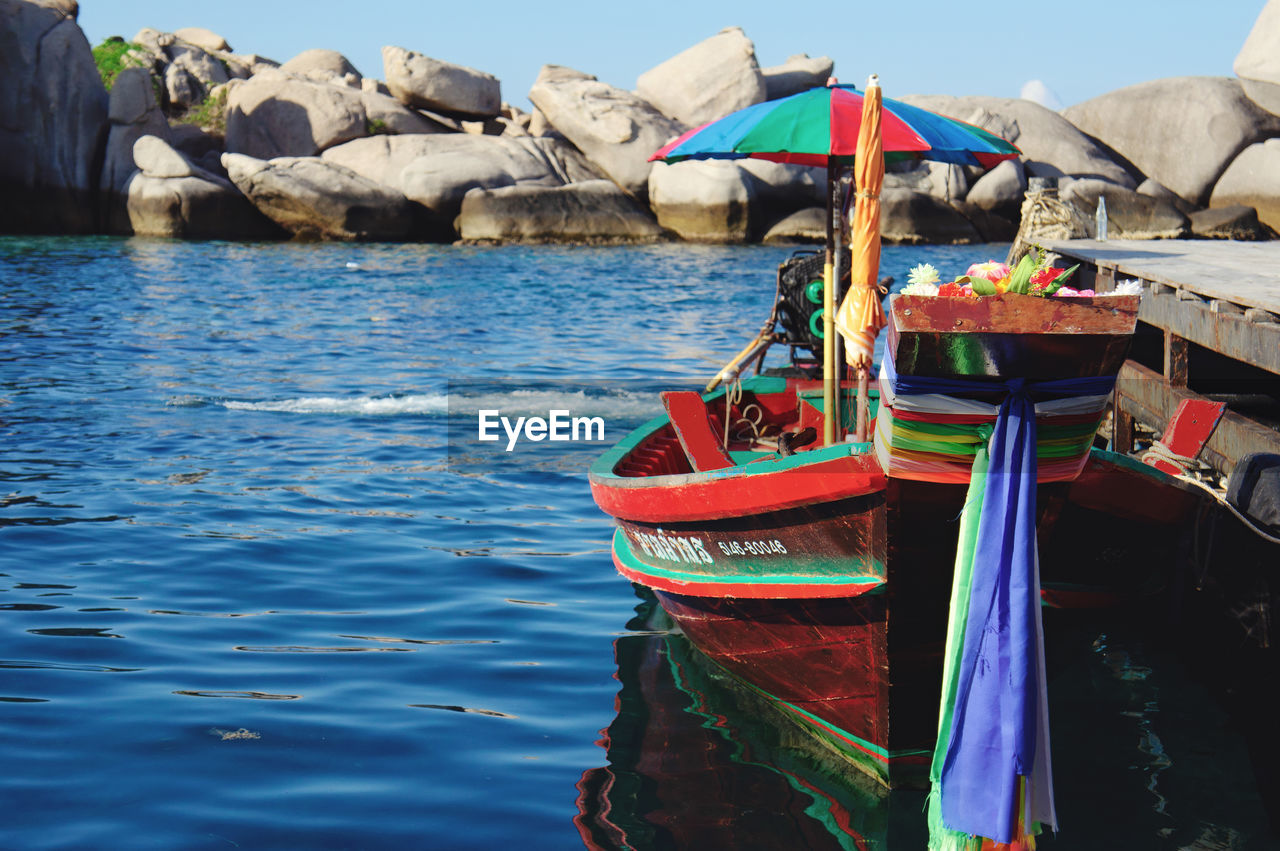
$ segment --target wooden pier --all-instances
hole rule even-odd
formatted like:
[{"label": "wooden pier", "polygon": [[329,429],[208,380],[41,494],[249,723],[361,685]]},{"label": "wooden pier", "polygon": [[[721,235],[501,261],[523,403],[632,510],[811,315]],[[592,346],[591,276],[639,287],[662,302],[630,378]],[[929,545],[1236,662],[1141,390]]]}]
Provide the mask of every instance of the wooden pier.
[{"label": "wooden pier", "polygon": [[1228,408],[1199,457],[1226,475],[1244,455],[1256,452],[1280,453],[1280,242],[1245,242],[1210,240],[1071,240],[1043,242],[1045,248],[1081,265],[1079,286],[1109,292],[1118,281],[1135,279],[1145,285],[1133,355],[1119,373],[1112,438],[1116,452],[1132,452],[1135,419],[1161,432],[1183,399],[1211,398],[1228,403]]}]

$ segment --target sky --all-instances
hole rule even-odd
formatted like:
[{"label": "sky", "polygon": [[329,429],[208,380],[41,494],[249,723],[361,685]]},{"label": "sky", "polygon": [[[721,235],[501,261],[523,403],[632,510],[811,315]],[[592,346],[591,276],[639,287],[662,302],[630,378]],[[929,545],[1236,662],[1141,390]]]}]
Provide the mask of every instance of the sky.
[{"label": "sky", "polygon": [[878,2],[851,0],[822,7],[815,3],[700,0],[684,4],[620,3],[599,0],[438,2],[434,0],[219,0],[212,4],[151,0],[80,0],[80,25],[92,45],[116,34],[128,39],[145,26],[169,32],[187,26],[205,27],[223,36],[237,53],[255,53],[282,62],[309,48],[329,48],[344,54],[363,75],[382,79],[381,46],[391,44],[498,76],[505,101],[528,110],[527,94],[543,63],[566,65],[624,89],[633,89],[639,74],[728,26],[740,26],[753,41],[760,66],[780,65],[792,53],[832,57],[840,81],[862,86],[870,73],[879,74],[886,96],[933,94],[1019,97],[1027,84],[1066,107],[1128,85],[1173,76],[1233,76],[1232,65],[1266,0],[1013,0]]}]

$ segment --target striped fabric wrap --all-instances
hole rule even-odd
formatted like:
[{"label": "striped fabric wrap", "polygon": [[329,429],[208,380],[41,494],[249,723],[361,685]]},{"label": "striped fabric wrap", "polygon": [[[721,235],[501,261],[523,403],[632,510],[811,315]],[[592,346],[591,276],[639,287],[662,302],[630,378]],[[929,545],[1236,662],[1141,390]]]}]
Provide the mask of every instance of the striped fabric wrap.
[{"label": "striped fabric wrap", "polygon": [[[897,376],[887,356],[880,372],[880,404],[873,440],[880,465],[888,477],[940,483],[968,484],[978,449],[987,443],[997,419],[1000,405],[941,392],[902,393],[903,380]],[[1102,380],[1092,387],[1105,392],[1042,400],[1035,403],[1038,482],[1069,481],[1077,477],[1086,463],[1093,438],[1103,418],[1114,379]],[[911,382],[946,382],[952,393],[990,393],[993,382],[981,381],[981,387],[970,381],[939,379],[911,379]]]},{"label": "striped fabric wrap", "polygon": [[[1056,830],[1048,731],[1048,709],[1035,518],[1037,482],[1074,477],[1083,464],[1115,377],[1045,381],[930,378],[898,375],[888,354],[881,368],[881,405],[874,442],[887,474],[938,482],[968,482],[968,493],[961,517],[946,642],[938,738],[930,769],[929,851],[978,851],[982,849],[1032,849],[1044,825]],[[964,396],[1001,397],[999,405]]]}]

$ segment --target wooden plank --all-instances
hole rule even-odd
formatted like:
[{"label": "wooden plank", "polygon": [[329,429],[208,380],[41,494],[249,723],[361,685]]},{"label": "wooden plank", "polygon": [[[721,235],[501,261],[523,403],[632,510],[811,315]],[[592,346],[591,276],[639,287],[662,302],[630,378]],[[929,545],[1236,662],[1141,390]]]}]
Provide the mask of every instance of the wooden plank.
[{"label": "wooden plank", "polygon": [[1045,241],[1045,249],[1103,268],[1116,270],[1116,278],[1131,277],[1191,290],[1207,298],[1215,298],[1280,314],[1280,242],[1242,242],[1226,240],[1114,240],[1103,242],[1091,240]]},{"label": "wooden plank", "polygon": [[1165,290],[1157,292],[1153,289],[1143,297],[1138,314],[1139,320],[1176,336],[1273,373],[1280,374],[1280,324],[1252,321],[1246,314],[1214,313],[1210,304],[1199,300],[1188,301],[1176,297],[1175,291]]},{"label": "wooden plank", "polygon": [[[1180,403],[1185,399],[1202,400],[1201,396],[1183,388],[1175,388],[1166,383],[1160,374],[1132,361],[1127,361],[1120,371],[1116,388],[1116,407],[1121,412],[1159,429],[1169,422]],[[1242,457],[1253,452],[1280,453],[1280,432],[1228,410],[1223,415],[1201,453],[1201,458],[1223,474],[1228,473]]]},{"label": "wooden plank", "polygon": [[1166,330],[1164,337],[1164,377],[1171,385],[1179,387],[1187,387],[1188,381],[1189,347],[1186,339]]},{"label": "wooden plank", "polygon": [[693,391],[670,391],[660,394],[668,416],[688,459],[695,470],[701,471],[730,468],[736,465],[722,444],[720,436],[715,433],[708,418],[706,405],[699,394]]}]

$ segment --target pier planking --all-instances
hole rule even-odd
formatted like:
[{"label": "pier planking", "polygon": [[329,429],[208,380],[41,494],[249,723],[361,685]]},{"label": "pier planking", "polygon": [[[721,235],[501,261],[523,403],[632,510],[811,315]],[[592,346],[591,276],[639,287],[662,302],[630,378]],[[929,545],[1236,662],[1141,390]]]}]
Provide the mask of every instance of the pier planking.
[{"label": "pier planking", "polygon": [[[1164,331],[1164,367],[1162,375],[1130,360],[1121,371],[1113,438],[1119,452],[1132,450],[1132,422],[1135,418],[1161,429],[1183,399],[1201,398],[1188,389],[1191,377],[1187,344],[1195,344],[1229,358],[1280,376],[1280,242],[1243,242],[1224,240],[1072,240],[1044,242],[1045,248],[1082,264],[1081,283],[1106,292],[1120,279],[1140,279],[1146,288],[1138,315],[1139,321]],[[1254,452],[1280,453],[1280,433],[1274,423],[1260,422],[1228,409],[1201,456],[1224,474],[1244,455]],[[1280,381],[1267,392],[1280,400]]]}]

